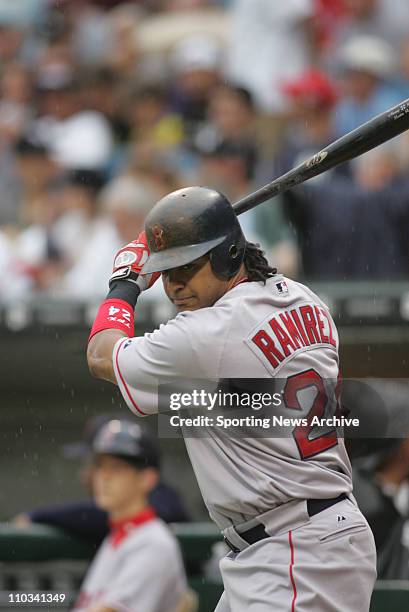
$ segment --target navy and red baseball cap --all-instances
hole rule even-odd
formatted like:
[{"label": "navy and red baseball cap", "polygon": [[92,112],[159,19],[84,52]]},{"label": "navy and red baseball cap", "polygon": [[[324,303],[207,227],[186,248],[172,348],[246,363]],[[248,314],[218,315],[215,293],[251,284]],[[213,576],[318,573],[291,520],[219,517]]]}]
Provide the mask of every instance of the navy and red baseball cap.
[{"label": "navy and red baseball cap", "polygon": [[159,452],[152,435],[146,429],[136,422],[126,419],[112,419],[100,428],[93,441],[92,446],[93,454],[97,456],[102,454],[118,457],[139,468],[150,467],[159,468]]}]

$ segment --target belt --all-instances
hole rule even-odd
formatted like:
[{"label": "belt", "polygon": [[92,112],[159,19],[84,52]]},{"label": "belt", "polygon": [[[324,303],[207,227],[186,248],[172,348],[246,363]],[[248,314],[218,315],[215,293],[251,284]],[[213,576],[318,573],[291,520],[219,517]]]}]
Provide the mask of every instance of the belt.
[{"label": "belt", "polygon": [[[343,500],[348,498],[344,492],[335,498],[325,499],[311,499],[307,500],[307,511],[310,518],[315,515]],[[263,539],[271,537],[271,535],[266,532],[263,524],[260,524],[242,533],[239,533],[240,537],[246,541],[250,545],[255,543]],[[241,551],[235,546],[225,537],[224,540],[231,550],[236,553]]]}]

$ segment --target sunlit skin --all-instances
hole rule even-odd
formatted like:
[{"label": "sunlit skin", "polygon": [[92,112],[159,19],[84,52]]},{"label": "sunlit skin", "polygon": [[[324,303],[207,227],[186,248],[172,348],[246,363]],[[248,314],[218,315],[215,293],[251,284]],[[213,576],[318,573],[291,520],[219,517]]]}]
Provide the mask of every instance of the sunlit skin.
[{"label": "sunlit skin", "polygon": [[157,483],[158,477],[157,471],[153,468],[138,469],[126,461],[116,456],[101,454],[95,460],[93,474],[93,493],[96,505],[108,513],[111,520],[121,520],[133,516],[147,506],[147,495]]},{"label": "sunlit skin", "polygon": [[[213,273],[209,259],[206,255],[184,266],[165,271],[162,274],[164,288],[167,295],[174,305],[178,312],[187,311],[193,311],[212,306],[227,292],[242,280],[246,279],[246,271],[243,263],[236,275],[228,279],[221,279]],[[125,333],[115,329],[108,329],[100,332],[93,337],[88,346],[87,357],[90,373],[94,376],[117,384],[112,362],[113,347],[120,338],[125,337]]]}]

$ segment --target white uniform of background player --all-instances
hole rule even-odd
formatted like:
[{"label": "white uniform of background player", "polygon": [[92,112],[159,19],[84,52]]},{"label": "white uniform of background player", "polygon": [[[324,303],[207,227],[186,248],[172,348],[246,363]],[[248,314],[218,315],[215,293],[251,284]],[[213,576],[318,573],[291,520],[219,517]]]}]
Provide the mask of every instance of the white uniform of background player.
[{"label": "white uniform of background player", "polygon": [[164,523],[151,511],[143,511],[135,520],[111,525],[111,533],[103,542],[94,559],[84,581],[75,611],[87,610],[94,605],[99,604],[124,612],[175,612],[179,601],[187,587],[182,562],[176,541]]},{"label": "white uniform of background player", "polygon": [[91,564],[87,573],[74,608],[75,612],[91,612],[110,609],[120,612],[178,612],[187,591],[186,577],[178,543],[165,524],[148,504],[146,495],[149,490],[144,488],[143,474],[148,474],[151,484],[156,478],[159,461],[157,450],[148,434],[141,429],[139,425],[128,420],[114,419],[103,426],[92,443],[95,461],[93,483],[95,503],[108,512],[110,523],[110,533],[104,540]]},{"label": "white uniform of background player", "polygon": [[[306,444],[303,458],[293,437],[275,438],[235,439],[219,435],[216,430],[206,438],[186,438],[187,449],[203,496],[212,518],[241,552],[231,553],[222,561],[221,570],[228,592],[218,610],[246,611],[250,601],[258,601],[257,612],[272,610],[334,610],[347,612],[369,610],[368,587],[375,579],[375,552],[372,534],[353,500],[345,500],[309,518],[305,499],[332,498],[352,491],[350,463],[342,439],[321,438],[322,452],[316,453],[317,443]],[[115,347],[113,360],[119,387],[130,409],[139,416],[157,412],[157,383],[188,378],[199,379],[288,377],[305,382],[305,371],[314,370],[318,380],[338,379],[338,338],[335,326],[326,306],[307,287],[276,275],[265,284],[242,282],[223,296],[213,307],[181,313],[172,321],[144,337],[120,340]],[[242,530],[254,526],[256,516],[273,536],[249,546],[233,533],[232,526]],[[291,337],[285,351],[271,325],[272,320],[278,334],[288,331],[283,320],[297,321],[297,315],[307,342]],[[320,593],[321,585],[330,583],[335,607],[327,607]],[[362,575],[362,590],[349,591],[348,586],[352,574]],[[268,352],[268,338],[274,342],[275,353]]]},{"label": "white uniform of background player", "polygon": [[[289,416],[324,417],[334,397],[328,393],[328,380],[334,389],[338,376],[338,338],[335,325],[325,304],[307,288],[274,273],[257,247],[246,242],[230,203],[222,194],[208,188],[190,187],[169,194],[155,205],[145,221],[146,234],[124,248],[115,259],[110,291],[95,320],[88,350],[88,362],[94,375],[116,381],[128,405],[136,415],[145,416],[158,411],[158,385],[189,379],[264,379],[283,382],[283,400]],[[205,437],[185,437],[188,452],[209,513],[222,531],[232,551],[220,562],[225,591],[216,612],[368,612],[375,576],[376,557],[373,536],[352,495],[351,468],[342,438],[338,439],[335,431],[314,430],[308,425],[295,427],[287,437],[250,436],[246,429],[233,436],[212,424],[204,429]],[[131,338],[134,309],[139,289],[153,281],[149,274],[162,271],[165,291],[180,312],[173,320],[142,337]]]}]

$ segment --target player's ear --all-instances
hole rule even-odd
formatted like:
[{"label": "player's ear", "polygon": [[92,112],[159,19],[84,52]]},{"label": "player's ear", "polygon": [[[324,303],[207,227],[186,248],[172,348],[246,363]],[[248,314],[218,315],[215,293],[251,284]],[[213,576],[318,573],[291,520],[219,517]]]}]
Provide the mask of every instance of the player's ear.
[{"label": "player's ear", "polygon": [[159,472],[156,468],[150,467],[146,467],[141,472],[141,482],[145,495],[149,494],[151,490],[155,488],[159,481]]}]

